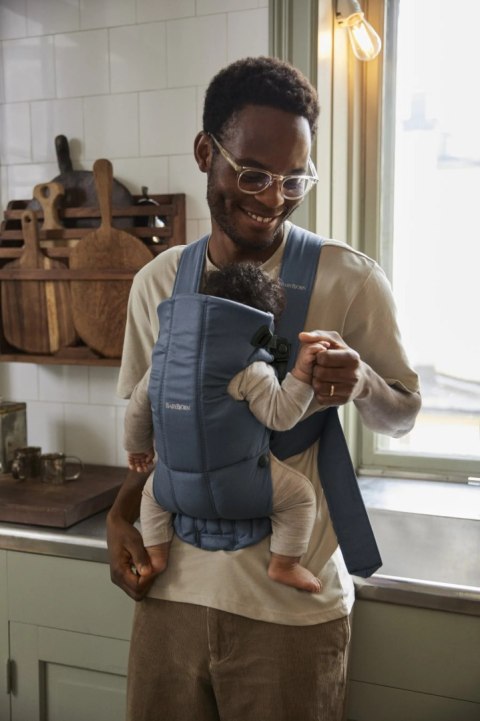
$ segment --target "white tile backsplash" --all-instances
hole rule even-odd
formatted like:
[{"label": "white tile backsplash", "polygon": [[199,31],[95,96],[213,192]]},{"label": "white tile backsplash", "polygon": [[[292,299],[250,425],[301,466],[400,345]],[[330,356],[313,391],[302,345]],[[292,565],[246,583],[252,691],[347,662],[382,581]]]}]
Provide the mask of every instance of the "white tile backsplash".
[{"label": "white tile backsplash", "polygon": [[108,465],[115,465],[117,458],[117,441],[116,410],[114,406],[90,404],[71,404],[65,407],[65,441],[64,452],[78,456],[86,463],[102,463]]},{"label": "white tile backsplash", "polygon": [[79,6],[79,0],[40,0],[27,0],[27,31],[28,35],[33,36],[75,31],[79,29],[79,21],[80,17]]},{"label": "white tile backsplash", "polygon": [[69,140],[73,138],[83,138],[84,134],[83,109],[83,100],[79,98],[32,102],[31,108],[32,159],[36,162],[57,162],[54,140],[57,135],[64,134]]},{"label": "white tile backsplash", "polygon": [[16,40],[3,41],[4,85],[5,102],[11,102],[55,98],[54,40],[52,36],[45,37],[24,38]]},{"label": "white tile backsplash", "polygon": [[248,35],[250,51],[251,55],[266,55],[268,51],[268,8],[262,8],[245,12],[236,12],[228,13],[227,38],[227,42],[228,54],[227,61],[232,62],[243,57],[245,53],[245,36]]},{"label": "white tile backsplash", "polygon": [[196,93],[194,87],[152,91],[140,94],[140,152],[141,156],[162,155],[171,155],[181,153],[193,154],[193,141],[196,131]]},{"label": "white tile backsplash", "polygon": [[[110,57],[111,89],[112,93],[148,90],[166,87],[167,83],[167,65],[166,24],[162,22],[157,22],[146,24],[110,29]],[[138,52],[141,47],[143,52]]]},{"label": "white tile backsplash", "polygon": [[138,93],[126,93],[128,94],[106,95],[84,98],[85,146],[85,153],[87,157],[94,159],[104,157],[111,159],[118,157],[139,157],[138,97]]},{"label": "white tile backsplash", "polygon": [[2,134],[0,140],[0,160],[1,164],[23,163],[31,162],[31,138],[30,105],[24,102],[21,103],[13,103],[0,106],[0,126],[2,129]]},{"label": "white tile backsplash", "polygon": [[0,40],[17,38],[26,36],[27,30],[27,13],[26,4],[27,0],[10,0],[10,2],[0,2]]},{"label": "white tile backsplash", "polygon": [[205,84],[225,65],[227,56],[227,41],[226,37],[227,17],[224,13],[205,17],[190,18],[184,20],[168,21],[167,26],[168,72],[168,87],[175,87]]},{"label": "white tile backsplash", "polygon": [[120,159],[115,161],[114,169],[116,178],[126,185],[132,194],[141,194],[141,190],[142,186],[147,186],[149,194],[165,194],[169,192],[168,187],[168,156],[154,156],[152,157]]},{"label": "white tile backsplash", "polygon": [[195,0],[137,0],[137,22],[140,23],[177,18],[189,17],[195,15]]},{"label": "white tile backsplash", "polygon": [[65,452],[65,405],[62,403],[46,403],[31,401],[27,403],[27,439],[29,445],[39,445],[44,453],[53,452]]},{"label": "white tile backsplash", "polygon": [[80,29],[89,29],[135,24],[135,0],[100,0],[80,0]]},{"label": "white tile backsplash", "polygon": [[[187,242],[210,232],[209,213],[206,201],[206,176],[199,171],[193,156],[193,141],[201,126],[203,99],[208,82],[231,58],[268,52],[268,0],[0,0],[0,187],[2,211],[10,199],[31,199],[34,185],[50,180],[59,174],[54,145],[55,135],[64,133],[69,140],[74,169],[91,169],[96,156],[111,158],[115,177],[137,195],[145,184],[151,193],[185,192],[187,201]],[[126,466],[122,440],[126,401],[116,398],[115,390],[118,368],[34,365],[29,363],[0,363],[0,396],[27,402],[29,443],[41,445],[45,451],[63,451],[80,457],[85,462]]]},{"label": "white tile backsplash", "polygon": [[206,190],[207,184],[206,175],[200,172],[192,153],[186,155],[172,156],[169,159],[169,192],[173,193],[180,192],[185,192],[187,196],[187,201],[189,205],[189,216],[196,219],[209,216],[208,206],[206,200]]},{"label": "white tile backsplash", "polygon": [[58,97],[75,97],[109,93],[109,68],[108,33],[107,29],[100,29],[81,32],[55,35],[55,65]]},{"label": "white tile backsplash", "polygon": [[39,365],[38,370],[39,394],[39,400],[47,402],[84,403],[88,401],[88,368],[84,366],[64,365]]},{"label": "white tile backsplash", "polygon": [[258,7],[258,0],[197,0],[197,15],[213,14],[216,13],[253,9]]},{"label": "white tile backsplash", "polygon": [[38,369],[35,364],[27,363],[0,363],[0,395],[4,400],[19,401],[23,402],[33,400],[38,400],[39,396],[38,375]]}]

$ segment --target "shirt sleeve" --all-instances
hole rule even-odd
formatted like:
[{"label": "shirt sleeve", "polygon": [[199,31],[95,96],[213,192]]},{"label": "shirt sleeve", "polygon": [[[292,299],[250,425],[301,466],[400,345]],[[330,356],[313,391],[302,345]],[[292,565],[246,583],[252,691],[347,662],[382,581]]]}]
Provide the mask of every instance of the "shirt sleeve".
[{"label": "shirt sleeve", "polygon": [[150,368],[145,374],[139,383],[135,386],[126,409],[124,425],[124,447],[127,452],[136,453],[147,451],[153,446],[153,426],[152,413],[148,393],[148,387],[150,375]]},{"label": "shirt sleeve", "polygon": [[228,387],[228,391],[235,400],[248,402],[250,410],[258,420],[270,429],[279,431],[288,430],[294,426],[304,415],[313,397],[313,390],[311,386],[298,380],[289,372],[280,385],[273,367],[265,362],[258,361],[251,364],[232,379]]}]

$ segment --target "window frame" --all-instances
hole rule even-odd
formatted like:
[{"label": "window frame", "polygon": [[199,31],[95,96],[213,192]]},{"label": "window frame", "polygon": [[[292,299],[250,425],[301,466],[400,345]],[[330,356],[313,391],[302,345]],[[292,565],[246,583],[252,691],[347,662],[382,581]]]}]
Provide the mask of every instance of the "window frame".
[{"label": "window frame", "polygon": [[[394,122],[387,125],[387,132],[382,134],[383,121],[394,113],[395,94],[393,82],[396,64],[396,37],[399,0],[362,0],[362,6],[369,20],[382,37],[383,50],[374,61],[362,63],[356,60],[348,45],[347,32],[337,24],[335,16],[336,0],[304,0],[300,3],[289,0],[270,0],[270,53],[295,64],[317,85],[321,108],[316,142],[312,154],[319,176],[317,187],[310,195],[308,206],[299,212],[294,221],[325,236],[342,240],[379,262],[391,280],[392,261],[387,252],[393,229],[393,185],[393,172],[381,175],[388,162],[393,169],[395,140]],[[363,425],[353,404],[341,409],[341,418],[353,461],[359,475],[455,481],[465,483],[469,477],[479,476],[479,460],[395,453],[376,448],[375,434]]]}]

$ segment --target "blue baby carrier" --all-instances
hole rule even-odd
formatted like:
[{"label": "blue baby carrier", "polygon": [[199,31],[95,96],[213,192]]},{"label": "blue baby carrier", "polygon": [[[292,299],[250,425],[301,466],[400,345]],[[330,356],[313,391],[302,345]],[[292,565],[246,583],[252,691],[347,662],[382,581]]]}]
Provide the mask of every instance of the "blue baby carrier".
[{"label": "blue baby carrier", "polygon": [[[159,305],[160,334],[153,351],[149,393],[152,409],[158,459],[153,482],[155,499],[167,510],[173,513],[175,532],[183,540],[206,550],[236,550],[258,542],[271,533],[272,492],[268,449],[282,460],[305,450],[319,439],[318,468],[333,524],[349,573],[365,577],[374,573],[382,563],[360,492],[336,408],[331,408],[314,414],[289,431],[272,433],[255,419],[247,404],[233,400],[225,389],[232,377],[255,360],[278,363],[283,371],[293,366],[298,346],[298,332],[302,330],[318,265],[322,240],[317,236],[292,225],[285,249],[280,275],[287,297],[286,308],[275,330],[272,315],[234,302],[199,294],[208,236],[186,247],[181,256],[172,297]],[[287,366],[285,337],[290,340],[292,347]],[[208,340],[208,354],[203,350]]]}]

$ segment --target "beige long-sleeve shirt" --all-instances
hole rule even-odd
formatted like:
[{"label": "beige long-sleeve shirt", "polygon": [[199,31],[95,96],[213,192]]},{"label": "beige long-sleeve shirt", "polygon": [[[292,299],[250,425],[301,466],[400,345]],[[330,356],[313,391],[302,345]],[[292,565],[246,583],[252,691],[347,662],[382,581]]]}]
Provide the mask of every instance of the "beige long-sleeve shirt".
[{"label": "beige long-sleeve shirt", "polygon": [[[203,551],[173,538],[168,570],[157,578],[150,591],[152,597],[213,607],[259,620],[295,625],[307,625],[328,621],[349,614],[354,600],[353,582],[346,569],[331,522],[317,469],[317,443],[304,452],[288,459],[287,464],[304,474],[312,481],[317,497],[317,517],[308,549],[301,562],[322,580],[323,591],[319,594],[301,594],[296,590],[271,581],[265,572],[269,559],[269,540],[233,553]],[[323,245],[304,330],[334,330],[390,385],[396,385],[408,392],[418,392],[418,379],[405,354],[396,320],[394,302],[389,284],[383,272],[373,260],[341,243],[329,240]],[[158,335],[157,304],[171,295],[179,257],[185,247],[177,246],[161,254],[141,270],[134,279],[129,304],[126,333],[117,393],[127,398],[150,366],[151,351]],[[263,270],[274,277],[278,276],[284,248],[283,243],[262,266]],[[307,413],[319,407],[313,399]],[[213,268],[207,257],[206,270]]]}]

